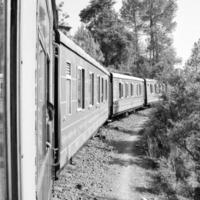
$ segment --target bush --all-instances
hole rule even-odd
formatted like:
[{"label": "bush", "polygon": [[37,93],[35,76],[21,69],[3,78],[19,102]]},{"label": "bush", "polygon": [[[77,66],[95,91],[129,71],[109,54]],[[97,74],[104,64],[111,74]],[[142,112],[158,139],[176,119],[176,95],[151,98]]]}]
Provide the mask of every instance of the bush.
[{"label": "bush", "polygon": [[[171,165],[170,169],[174,174],[176,182],[179,183],[179,187],[188,188],[187,198],[189,193],[192,198],[191,189],[197,187],[200,183],[200,86],[199,82],[200,78],[200,74],[191,72],[190,74],[184,73],[181,76],[175,75],[168,80],[170,84],[168,94],[164,94],[162,103],[156,106],[149,121],[146,126],[144,133],[149,154],[151,157],[161,160],[166,159]],[[182,190],[179,188],[181,190],[176,190],[177,192]]]}]

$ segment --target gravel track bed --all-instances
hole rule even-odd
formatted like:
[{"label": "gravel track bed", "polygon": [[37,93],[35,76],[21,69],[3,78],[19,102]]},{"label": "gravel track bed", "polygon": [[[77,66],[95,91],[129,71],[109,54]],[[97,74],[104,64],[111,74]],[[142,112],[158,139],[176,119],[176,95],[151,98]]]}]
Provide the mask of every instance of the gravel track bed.
[{"label": "gravel track bed", "polygon": [[144,162],[145,153],[140,138],[139,132],[142,128],[144,124],[148,119],[151,109],[145,109],[147,110],[140,111],[136,114],[132,114],[127,117],[115,119],[114,121],[103,126],[94,137],[90,139],[87,143],[76,155],[73,159],[73,163],[66,166],[61,172],[57,181],[55,181],[53,188],[53,200],[142,200],[148,197],[154,199],[152,195],[147,191],[146,193],[141,189],[149,187],[149,178],[148,173],[151,173],[151,170],[144,166],[149,164]]}]

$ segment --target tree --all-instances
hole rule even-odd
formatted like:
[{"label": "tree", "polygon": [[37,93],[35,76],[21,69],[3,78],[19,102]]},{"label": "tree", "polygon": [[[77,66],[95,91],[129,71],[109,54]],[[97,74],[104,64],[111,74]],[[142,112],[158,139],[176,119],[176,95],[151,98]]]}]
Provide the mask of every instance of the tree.
[{"label": "tree", "polygon": [[103,53],[102,53],[100,49],[100,45],[96,42],[92,36],[92,34],[82,25],[77,31],[74,36],[73,39],[75,42],[76,43],[85,50],[88,54],[101,63],[104,61]]},{"label": "tree", "polygon": [[143,3],[143,11],[141,17],[143,24],[143,30],[144,32],[147,36],[147,44],[148,42],[147,50],[149,53],[150,64],[151,66],[155,66],[159,61],[162,56],[162,52],[166,50],[166,48],[167,48],[172,45],[172,38],[171,34],[176,25],[177,24],[173,21],[177,7],[176,0],[144,0]]},{"label": "tree", "polygon": [[121,11],[120,9],[122,19],[123,19],[130,30],[132,30],[133,34],[133,40],[134,56],[136,63],[138,63],[140,56],[140,37],[142,25],[142,23],[140,15],[142,9],[142,5],[140,1],[141,0],[127,0],[122,2],[122,6]]},{"label": "tree", "polygon": [[192,70],[196,71],[196,72],[200,70],[200,39],[196,42],[195,42],[193,47],[192,52],[190,57],[186,63],[186,67],[187,66]]},{"label": "tree", "polygon": [[57,7],[58,15],[58,28],[66,35],[68,35],[71,28],[71,27],[67,21],[67,20],[69,17],[69,15],[63,10],[64,2],[65,1],[61,1],[58,5]]},{"label": "tree", "polygon": [[172,46],[172,36],[171,34],[176,24],[173,20],[175,12],[177,7],[176,0],[124,0],[122,5],[121,12],[121,16],[127,28],[132,35],[133,50],[131,56],[135,58],[131,60],[132,72],[139,76],[145,76],[151,78],[162,75],[163,72],[172,69],[178,60]]},{"label": "tree", "polygon": [[130,42],[130,38],[129,31],[126,30],[124,25],[122,21],[112,7],[114,4],[113,0],[92,0],[89,6],[82,10],[80,14],[81,21],[86,24],[87,29],[89,30],[96,41],[100,44],[100,48],[103,53],[105,59],[103,63],[107,67],[112,65],[119,70],[121,64],[127,60],[128,50],[128,46]]},{"label": "tree", "polygon": [[[150,119],[147,123],[145,129],[144,134],[148,151],[150,156],[159,162],[160,169],[158,169],[167,182],[177,195],[182,195],[187,199],[193,199],[194,197],[193,192],[195,188],[200,182],[200,143],[199,145],[200,137],[200,125],[199,121],[200,115],[200,101],[199,103],[200,95],[200,75],[199,71],[193,70],[193,67],[188,66],[185,70],[178,74],[173,71],[171,72],[171,76],[168,77],[168,93],[163,96],[163,101],[155,107]],[[194,198],[199,200],[199,195],[198,198]]]}]

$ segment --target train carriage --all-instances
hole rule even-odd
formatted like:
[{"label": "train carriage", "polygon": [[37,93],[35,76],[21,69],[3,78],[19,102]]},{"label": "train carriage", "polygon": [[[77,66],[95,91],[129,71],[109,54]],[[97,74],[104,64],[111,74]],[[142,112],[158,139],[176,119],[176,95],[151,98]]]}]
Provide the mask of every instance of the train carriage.
[{"label": "train carriage", "polygon": [[53,180],[52,173],[63,167],[108,118],[143,106],[159,101],[162,92],[166,87],[152,79],[143,79],[116,73],[110,73],[103,67],[63,34],[57,30],[57,18],[55,0],[20,1],[0,0],[0,115],[0,200],[50,200]]},{"label": "train carriage", "polygon": [[111,79],[112,87],[112,93],[113,95],[111,105],[111,114],[112,116],[116,115],[144,106],[144,94],[145,96],[144,89],[144,79],[139,78],[131,76],[121,74],[117,73],[112,73]]},{"label": "train carriage", "polygon": [[145,79],[146,96],[145,103],[147,105],[151,105],[157,103],[161,100],[161,96],[163,91],[164,84],[158,82],[157,80],[153,79]]},{"label": "train carriage", "polygon": [[18,1],[4,0],[0,0],[0,63],[1,85],[1,94],[0,98],[1,104],[0,129],[0,199],[3,200],[37,200],[45,200],[50,199],[52,180],[51,178],[52,156],[53,121],[50,117],[48,105],[53,105],[53,73],[54,64],[53,47],[53,26],[55,6],[54,1],[48,0],[28,1],[24,0]]},{"label": "train carriage", "polygon": [[56,74],[57,78],[57,89],[58,93],[55,98],[58,98],[56,108],[57,127],[56,132],[58,135],[59,140],[56,148],[59,148],[60,167],[61,169],[79,149],[94,133],[107,119],[109,114],[108,111],[109,85],[109,72],[92,58],[73,42],[60,32],[59,31],[58,52],[59,61]]}]

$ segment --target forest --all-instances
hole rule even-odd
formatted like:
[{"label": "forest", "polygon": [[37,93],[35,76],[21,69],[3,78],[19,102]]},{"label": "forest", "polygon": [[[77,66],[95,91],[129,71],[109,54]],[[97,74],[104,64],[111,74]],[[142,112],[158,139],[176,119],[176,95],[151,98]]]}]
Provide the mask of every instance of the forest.
[{"label": "forest", "polygon": [[173,32],[176,26],[175,17],[177,9],[177,0],[124,0],[121,8],[119,12],[115,11],[114,7],[115,2],[112,0],[91,0],[88,6],[80,12],[80,17],[82,24],[77,31],[74,36],[70,36],[70,24],[67,23],[68,15],[62,11],[62,3],[58,5],[60,20],[60,29],[62,30],[88,53],[111,71],[117,71],[139,77],[154,78],[161,80],[166,83],[168,88],[167,92],[163,94],[163,99],[161,103],[155,106],[154,110],[142,133],[145,139],[145,147],[148,154],[159,167],[159,173],[160,187],[167,188],[169,192],[169,199],[200,199],[200,98],[200,39],[194,43],[190,58],[186,62],[182,64],[182,68],[178,70],[174,67],[179,63],[181,63],[181,59],[177,57],[173,44]]}]

